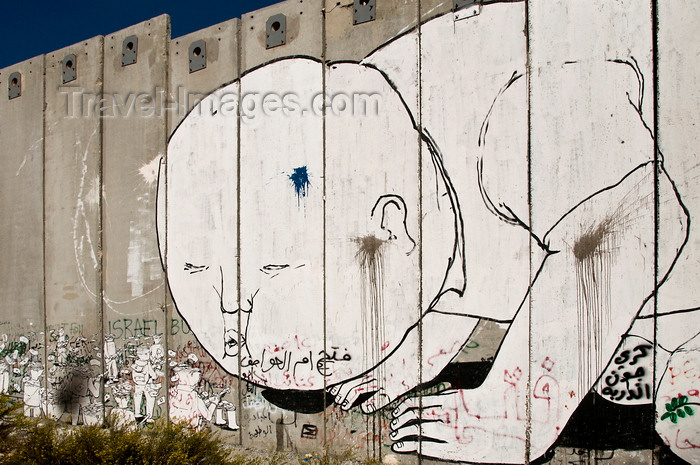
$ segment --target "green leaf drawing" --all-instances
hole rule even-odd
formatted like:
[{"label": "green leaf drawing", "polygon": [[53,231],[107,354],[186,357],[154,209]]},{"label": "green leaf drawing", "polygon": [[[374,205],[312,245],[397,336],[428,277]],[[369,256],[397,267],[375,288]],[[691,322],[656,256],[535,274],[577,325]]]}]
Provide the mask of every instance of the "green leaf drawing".
[{"label": "green leaf drawing", "polygon": [[[672,423],[676,424],[679,418],[684,418],[687,416],[694,416],[694,411],[688,404],[688,397],[680,394],[678,397],[671,399],[671,403],[665,403],[666,411],[660,418],[662,421],[668,418]],[[690,403],[694,406],[698,404]]]}]

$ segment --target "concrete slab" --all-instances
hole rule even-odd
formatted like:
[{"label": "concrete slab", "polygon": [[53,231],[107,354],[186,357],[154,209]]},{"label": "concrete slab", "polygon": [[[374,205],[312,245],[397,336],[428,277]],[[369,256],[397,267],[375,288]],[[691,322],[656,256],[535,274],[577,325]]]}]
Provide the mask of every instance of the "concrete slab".
[{"label": "concrete slab", "polygon": [[[39,412],[39,389],[45,381],[44,370],[45,319],[43,237],[43,132],[44,56],[39,56],[0,71],[0,113],[2,120],[0,139],[2,144],[0,210],[4,213],[0,231],[3,238],[0,248],[3,254],[2,269],[4,277],[0,286],[0,299],[3,311],[1,334],[4,356],[10,356],[2,362],[3,381],[2,390],[22,398],[31,408],[26,412],[36,416]],[[22,94],[9,100],[9,88],[15,78]]]},{"label": "concrete slab", "polygon": [[[160,258],[155,224],[157,179],[161,159],[166,153],[167,121],[162,105],[167,89],[169,18],[164,15],[106,36],[104,44],[103,161],[103,211],[104,329],[108,356],[116,357],[118,377],[111,387],[109,407],[127,408],[116,405],[133,397],[133,412],[138,419],[145,421],[167,414],[166,392],[168,378],[165,373],[165,334],[167,330],[165,315],[166,286]],[[132,64],[124,64],[123,57],[134,54],[136,61]],[[124,382],[130,380],[135,384],[132,393]]]},{"label": "concrete slab", "polygon": [[[18,319],[12,322],[29,331],[29,326],[37,327],[43,324],[43,197],[43,56],[39,56],[0,71],[3,94],[0,101],[3,123],[2,131],[3,141],[3,187],[2,194],[3,210],[6,216],[3,222],[3,247],[6,258],[2,266],[6,277],[2,284],[2,301],[9,317]],[[20,77],[21,95],[13,99],[8,98],[9,77],[19,72]]]},{"label": "concrete slab", "polygon": [[[688,233],[688,240],[667,280],[660,289],[657,301],[656,337],[659,344],[673,353],[667,362],[663,350],[656,353],[656,380],[660,383],[656,395],[656,410],[663,420],[657,420],[656,428],[665,443],[670,444],[672,451],[687,462],[692,463],[700,460],[699,450],[680,446],[693,441],[691,429],[697,427],[697,420],[674,424],[664,417],[668,410],[666,405],[680,394],[692,399],[697,390],[697,378],[687,375],[686,368],[700,365],[697,331],[700,317],[700,299],[695,283],[700,272],[697,248],[699,244],[697,221],[692,215],[700,209],[700,198],[697,187],[699,171],[696,141],[698,137],[697,110],[700,99],[700,87],[697,74],[700,52],[697,41],[692,39],[693,30],[700,19],[700,9],[696,3],[688,1],[673,1],[657,5],[657,32],[658,87],[657,140],[665,171],[674,182],[682,205],[690,212],[690,224],[685,231],[666,227],[672,224],[688,224],[688,216],[678,210],[677,203],[659,199],[659,217],[658,240],[660,251],[659,281],[665,278],[664,251],[679,244],[678,232]],[[647,324],[654,322],[653,317]]]},{"label": "concrete slab", "polygon": [[[260,65],[283,57],[296,56],[307,56],[320,59],[323,51],[323,20],[322,16],[323,0],[289,0],[248,13],[241,17],[241,71],[244,73]],[[286,18],[286,44],[272,48],[266,48],[266,23],[272,15],[284,14]]]},{"label": "concrete slab", "polygon": [[[290,232],[285,240],[280,234],[284,218],[296,217],[295,224],[300,226],[305,218],[314,228],[314,238],[322,233],[322,127],[320,118],[304,118],[301,112],[310,111],[314,93],[322,93],[323,16],[321,0],[291,0],[243,15],[241,19],[241,83],[240,174],[240,247],[248,252],[240,257],[240,306],[245,309],[255,293],[256,273],[269,268],[267,276],[273,276],[268,265],[297,267],[297,261],[312,258],[299,251],[303,242],[299,232]],[[250,385],[243,394],[242,419],[244,427],[243,444],[306,451],[322,449],[324,415],[293,415],[270,403],[260,388]],[[282,316],[299,308],[298,296],[287,307],[270,300],[274,295],[274,288],[261,289],[261,295],[267,295],[255,303],[246,337],[251,353],[247,360],[241,360],[244,367],[255,359],[267,367],[273,355],[262,350],[263,346],[284,348],[297,363],[303,359],[285,338],[303,324]],[[315,390],[313,411],[323,411],[323,376],[314,376],[306,363],[284,387],[276,380],[263,381],[255,378],[262,374],[260,367],[242,368],[244,375],[261,384],[281,389],[300,389],[300,393],[289,397],[282,391],[271,392],[277,404],[305,402],[303,392]],[[312,262],[302,270],[311,274],[310,279],[301,289],[308,289],[308,315],[313,315],[314,324],[309,328],[315,353],[323,348],[322,257],[314,254]],[[286,27],[284,44],[267,49],[267,24],[274,15],[283,15]],[[296,196],[292,177],[301,169],[315,179],[313,191],[306,199],[306,187],[301,184]],[[283,70],[295,68],[300,60],[305,70],[300,73]],[[283,63],[277,61],[286,57],[305,57]],[[279,101],[282,105],[263,103],[267,98]],[[270,373],[276,378],[282,373],[275,368]],[[271,330],[269,337],[262,337],[267,328]],[[290,96],[298,101],[288,106]],[[271,153],[284,154],[280,157],[270,157]],[[282,312],[269,318],[270,312]],[[285,243],[291,248],[284,252]],[[255,179],[266,179],[261,184]],[[309,151],[302,154],[303,146]]]},{"label": "concrete slab", "polygon": [[[173,110],[169,111],[169,134],[173,130],[197,102],[214,90],[237,79],[238,75],[238,32],[240,21],[237,17],[228,21],[220,23],[184,36],[172,39],[170,43],[169,55],[170,59],[169,78],[170,83],[169,99],[173,104]],[[190,47],[197,41],[205,41],[206,67],[190,73]]]},{"label": "concrete slab", "polygon": [[385,0],[377,2],[375,20],[355,25],[353,20],[354,16],[354,2],[350,0],[326,0],[325,4],[326,16],[326,59],[330,61],[346,60],[359,61],[386,42],[417,27],[418,9],[418,2],[402,0]]},{"label": "concrete slab", "polygon": [[[386,416],[382,414],[368,415],[420,383],[420,338],[416,324],[421,316],[420,279],[420,149],[418,133],[400,95],[382,73],[373,67],[349,63],[334,63],[327,68],[326,83],[327,107],[325,117],[325,172],[324,177],[326,206],[325,225],[327,345],[344,358],[334,364],[335,379],[328,381],[333,393],[329,431],[358,430],[351,445],[361,455],[380,460],[388,451],[390,429]],[[413,88],[417,86],[417,43],[407,36],[408,41],[389,54],[410,77],[405,83]],[[335,434],[331,447],[341,451],[347,441],[342,434]]]},{"label": "concrete slab", "polygon": [[[48,410],[52,416],[77,424],[89,424],[102,418],[101,374],[105,371],[102,355],[103,337],[102,330],[101,207],[100,198],[101,186],[102,126],[98,110],[102,89],[103,37],[95,38],[46,54],[45,166],[45,232],[47,331],[47,372],[49,376]],[[75,79],[65,82],[64,69],[75,70]],[[77,389],[71,389],[72,378]]]},{"label": "concrete slab", "polygon": [[[382,460],[389,451],[389,426],[387,416],[362,413],[384,406],[386,397],[397,395],[402,380],[419,380],[419,337],[399,347],[400,339],[420,316],[419,253],[412,241],[419,236],[419,139],[401,99],[390,84],[374,67],[384,70],[385,59],[392,62],[391,69],[402,69],[409,77],[405,83],[415,88],[411,108],[417,109],[418,59],[418,42],[411,33],[418,24],[418,2],[377,1],[373,21],[355,24],[353,1],[326,1],[326,58],[331,64],[326,68],[325,111],[326,271],[327,345],[346,352],[350,362],[336,365],[347,374],[332,382],[327,430],[329,447],[337,452],[347,448],[347,431],[356,431],[350,437],[357,456]],[[394,204],[405,217],[405,224],[382,225],[398,232],[395,244],[381,227],[384,220],[390,222],[392,208]],[[398,348],[404,364],[373,369],[378,362]],[[382,53],[385,43],[400,36],[401,51]],[[375,395],[360,406],[356,399],[359,392]],[[368,67],[352,64],[368,57]],[[415,463],[415,457],[407,457],[399,463]],[[380,246],[376,257],[371,243]],[[399,256],[392,255],[400,248],[404,249]],[[370,333],[379,336],[373,342]]]},{"label": "concrete slab", "polygon": [[[551,249],[561,252],[547,259],[529,298],[530,373],[535,393],[547,384],[551,397],[568,406],[539,424],[547,410],[536,393],[531,402],[530,458],[534,459],[545,452],[553,436],[546,429],[564,424],[599,377],[605,379],[604,369],[612,359],[618,366],[612,369],[624,370],[624,361],[616,356],[616,348],[654,286],[654,235],[655,227],[653,199],[656,188],[653,175],[654,143],[644,121],[653,121],[653,87],[644,85],[652,76],[652,27],[650,5],[597,2],[581,5],[551,2],[528,2],[530,128],[529,137],[531,223],[533,232]],[[542,246],[533,245],[531,276],[538,274]],[[652,357],[639,357],[640,374],[653,372]],[[515,328],[519,324],[517,316],[500,351],[504,353]],[[598,385],[597,391],[609,400],[609,391]],[[648,425],[649,436],[653,435],[653,424]],[[627,221],[625,212],[634,212]],[[587,243],[592,233],[597,239]]]},{"label": "concrete slab", "polygon": [[[243,437],[244,444],[268,447],[273,444],[289,448],[289,442],[277,442],[278,424],[280,437],[287,437],[298,450],[319,450],[323,443],[323,395],[325,370],[320,362],[324,348],[324,282],[323,119],[312,107],[315,97],[323,94],[323,67],[319,61],[307,57],[272,62],[241,77],[240,174],[240,308],[251,312],[243,315],[247,346],[242,365],[242,375],[258,385],[279,391],[283,398],[277,400],[316,414],[312,416],[300,415],[295,423],[292,412],[277,412],[278,408],[269,404],[258,388],[244,394],[244,419],[248,415],[248,434]],[[256,414],[256,408],[275,414],[272,422]],[[286,390],[299,391],[290,396],[285,394]],[[314,432],[302,434],[304,428]],[[243,43],[248,35],[244,28]],[[283,367],[277,361],[285,359]]]},{"label": "concrete slab", "polygon": [[[168,183],[167,195],[161,185],[158,195],[166,195],[169,200],[167,224],[168,230],[165,251],[166,261],[170,264],[171,289],[181,310],[177,312],[170,298],[168,307],[170,364],[170,375],[175,381],[170,395],[171,419],[194,421],[199,417],[189,418],[186,407],[187,385],[195,379],[197,369],[203,385],[210,386],[205,397],[212,399],[219,395],[218,407],[204,416],[232,443],[241,443],[238,413],[241,409],[240,380],[227,372],[206,352],[213,347],[203,347],[198,340],[204,330],[192,313],[193,305],[196,313],[204,315],[203,307],[213,311],[213,320],[222,320],[220,299],[200,299],[195,303],[183,295],[191,292],[182,290],[180,272],[191,278],[197,277],[183,269],[185,262],[207,266],[214,277],[204,288],[213,293],[212,286],[220,284],[221,274],[213,259],[222,257],[235,272],[237,264],[237,215],[236,170],[238,154],[237,141],[238,126],[236,110],[225,114],[220,101],[207,110],[196,103],[228,83],[231,90],[227,95],[237,102],[238,96],[238,39],[239,19],[234,19],[170,41],[170,99],[177,103],[177,111],[168,111],[171,132],[177,127],[192,143],[183,145],[181,134],[176,134],[170,142],[168,176],[161,175],[160,183]],[[182,255],[183,236],[193,231],[194,223],[207,224],[214,213],[233,228],[226,234],[228,242],[217,242],[209,231],[203,229],[196,240],[211,245],[211,254],[205,258],[194,252],[195,244],[188,241],[186,257]],[[206,67],[190,73],[190,51],[194,46],[206,51]],[[214,171],[211,166],[229,160],[230,171]],[[233,202],[217,209],[215,200],[229,195]],[[237,303],[236,280],[232,279],[233,292],[226,295]],[[205,144],[222,137],[225,132],[231,136],[209,147]],[[196,212],[187,208],[182,202],[197,205]],[[217,337],[217,344],[224,339],[223,328]],[[218,117],[212,117],[211,112],[221,112]],[[206,324],[212,324],[212,318],[206,318]]]}]

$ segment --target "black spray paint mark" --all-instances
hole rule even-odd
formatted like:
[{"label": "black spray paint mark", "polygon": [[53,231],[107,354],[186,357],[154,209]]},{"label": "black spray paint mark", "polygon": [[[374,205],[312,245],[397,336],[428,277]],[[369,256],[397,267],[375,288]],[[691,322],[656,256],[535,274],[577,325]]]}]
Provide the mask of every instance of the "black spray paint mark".
[{"label": "black spray paint mark", "polygon": [[586,393],[604,367],[607,360],[603,360],[601,347],[603,336],[611,320],[611,282],[610,271],[613,261],[613,254],[616,249],[613,221],[609,218],[590,228],[579,236],[573,247],[573,254],[576,260],[576,275],[578,286],[577,296],[579,341],[579,391]]},{"label": "black spray paint mark", "polygon": [[294,172],[288,177],[293,185],[299,204],[302,198],[302,197],[306,197],[308,193],[308,188],[310,187],[309,174],[306,166],[302,166],[297,168],[294,168]]}]

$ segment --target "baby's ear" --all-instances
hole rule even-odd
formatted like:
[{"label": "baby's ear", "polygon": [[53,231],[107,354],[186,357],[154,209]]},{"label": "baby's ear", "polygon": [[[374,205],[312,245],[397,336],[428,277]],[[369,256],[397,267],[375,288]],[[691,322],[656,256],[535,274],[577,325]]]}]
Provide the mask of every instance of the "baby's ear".
[{"label": "baby's ear", "polygon": [[393,242],[403,250],[409,256],[416,247],[416,243],[411,236],[407,228],[406,222],[408,213],[407,207],[405,202],[401,196],[394,194],[387,194],[379,197],[371,212],[372,222],[376,229],[380,229],[385,232],[386,237],[380,238]]}]

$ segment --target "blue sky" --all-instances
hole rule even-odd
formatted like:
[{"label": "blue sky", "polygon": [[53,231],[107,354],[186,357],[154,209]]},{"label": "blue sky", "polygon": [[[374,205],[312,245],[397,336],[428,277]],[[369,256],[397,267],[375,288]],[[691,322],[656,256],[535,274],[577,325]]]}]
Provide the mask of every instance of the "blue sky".
[{"label": "blue sky", "polygon": [[108,34],[164,13],[171,15],[172,38],[177,37],[278,2],[274,0],[220,1],[208,0],[187,1],[179,0],[142,1],[126,0],[121,1],[79,0],[67,2],[26,0],[26,1],[4,2],[2,20],[0,27],[0,69],[33,57],[50,52],[95,36]]}]

